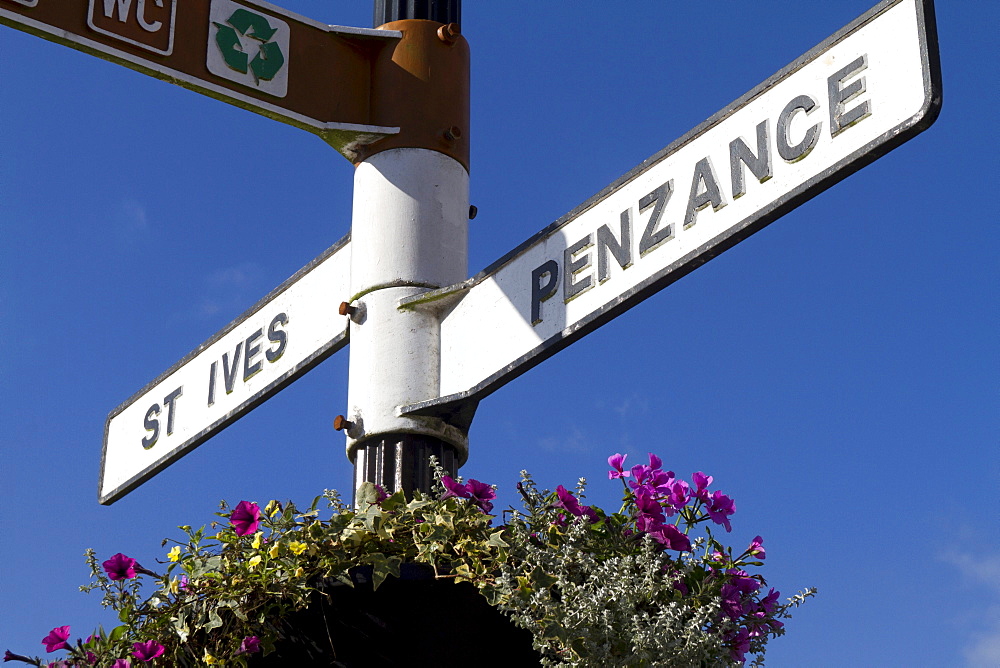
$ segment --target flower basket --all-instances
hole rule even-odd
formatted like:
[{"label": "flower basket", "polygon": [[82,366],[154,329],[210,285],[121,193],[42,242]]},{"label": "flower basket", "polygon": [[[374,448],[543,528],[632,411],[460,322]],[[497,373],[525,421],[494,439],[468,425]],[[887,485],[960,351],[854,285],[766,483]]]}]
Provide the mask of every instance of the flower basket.
[{"label": "flower basket", "polygon": [[248,664],[253,668],[276,668],[284,666],[334,666],[375,668],[397,666],[466,666],[472,657],[479,666],[540,666],[539,654],[533,650],[531,633],[514,625],[506,616],[490,605],[471,583],[435,578],[432,568],[422,564],[402,564],[399,578],[389,577],[375,591],[372,586],[372,570],[369,566],[352,569],[353,587],[332,578],[320,582],[308,608],[276,621],[273,625],[277,636],[275,651],[265,656],[255,655]]}]

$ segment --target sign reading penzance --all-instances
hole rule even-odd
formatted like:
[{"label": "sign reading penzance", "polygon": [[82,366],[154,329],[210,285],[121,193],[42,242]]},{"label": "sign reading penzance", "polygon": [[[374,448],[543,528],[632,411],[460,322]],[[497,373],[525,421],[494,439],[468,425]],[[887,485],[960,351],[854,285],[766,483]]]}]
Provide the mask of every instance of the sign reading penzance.
[{"label": "sign reading penzance", "polygon": [[[935,120],[942,99],[931,3],[920,0],[894,0],[880,4],[601,192],[464,284],[411,298],[410,308],[423,308],[436,300],[451,301],[441,326],[441,397],[402,408],[409,414],[454,413],[463,403],[478,400],[582,336],[675,281],[825,189],[922,131]],[[853,217],[844,211],[845,225]]]}]

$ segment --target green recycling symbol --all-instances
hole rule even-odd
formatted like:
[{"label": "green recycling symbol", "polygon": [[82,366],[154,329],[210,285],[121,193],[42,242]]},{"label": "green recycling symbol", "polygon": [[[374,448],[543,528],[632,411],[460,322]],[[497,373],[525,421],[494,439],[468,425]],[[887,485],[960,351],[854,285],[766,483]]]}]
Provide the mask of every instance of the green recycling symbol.
[{"label": "green recycling symbol", "polygon": [[[286,62],[278,44],[269,40],[277,33],[277,28],[272,28],[265,17],[241,8],[234,11],[225,24],[213,22],[217,29],[215,40],[228,67],[245,75],[249,70],[258,82],[272,80]],[[241,35],[259,42],[258,52],[251,59],[244,50],[240,39]]]}]

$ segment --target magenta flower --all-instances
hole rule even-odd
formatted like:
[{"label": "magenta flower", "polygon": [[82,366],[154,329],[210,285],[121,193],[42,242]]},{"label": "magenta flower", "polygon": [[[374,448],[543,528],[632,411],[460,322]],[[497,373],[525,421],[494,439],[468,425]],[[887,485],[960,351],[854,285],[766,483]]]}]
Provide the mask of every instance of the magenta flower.
[{"label": "magenta flower", "polygon": [[776,611],[778,605],[777,600],[780,594],[781,593],[771,588],[769,591],[768,595],[761,599],[760,604],[761,610],[769,616],[772,616]]},{"label": "magenta flower", "polygon": [[641,489],[636,492],[636,506],[637,510],[636,521],[636,530],[643,532],[652,532],[657,530],[664,524],[665,520],[662,506],[650,495]]},{"label": "magenta flower", "polygon": [[46,652],[53,652],[60,649],[71,649],[71,646],[66,642],[70,635],[70,625],[53,628],[47,636],[40,641],[46,646]]},{"label": "magenta flower", "polygon": [[709,485],[713,482],[713,477],[705,474],[699,471],[692,474],[692,479],[696,486],[695,496],[703,501],[707,504],[709,495],[707,489]]},{"label": "magenta flower", "polygon": [[144,643],[137,642],[132,644],[134,649],[132,656],[144,662],[150,662],[163,654],[165,650],[164,646],[151,640]]},{"label": "magenta flower", "polygon": [[673,508],[679,510],[687,504],[691,497],[688,484],[682,480],[675,480],[669,486],[669,492],[666,497],[666,503]]},{"label": "magenta flower", "polygon": [[645,489],[650,493],[658,495],[667,495],[670,491],[670,486],[674,483],[675,475],[673,471],[660,471],[659,459],[650,454],[651,461],[657,465],[636,465],[631,468],[631,475],[635,478],[628,483],[633,490]]},{"label": "magenta flower", "polygon": [[736,620],[744,613],[743,593],[735,583],[730,582],[723,585],[720,591],[722,612],[731,619]]},{"label": "magenta flower", "polygon": [[181,575],[178,585],[179,590],[186,591],[188,587],[188,577],[185,575]]},{"label": "magenta flower", "polygon": [[117,553],[107,560],[102,565],[109,578],[114,581],[129,579],[136,577],[138,568],[137,561],[121,553]]},{"label": "magenta flower", "polygon": [[762,544],[763,541],[761,536],[756,536],[747,549],[747,553],[752,556],[754,556],[762,560],[766,559],[766,552]]},{"label": "magenta flower", "polygon": [[608,458],[608,464],[613,470],[608,471],[608,479],[619,479],[631,476],[631,472],[627,472],[623,470],[624,461],[628,455],[616,454]]},{"label": "magenta flower", "polygon": [[745,663],[745,655],[749,650],[750,643],[749,630],[742,626],[735,634],[726,639],[730,650],[730,656],[732,660],[740,664]]},{"label": "magenta flower", "polygon": [[599,519],[596,512],[589,506],[581,505],[574,495],[563,486],[559,485],[556,490],[558,500],[552,506],[562,508],[571,514],[578,517],[586,516],[591,523],[596,523]]},{"label": "magenta flower", "polygon": [[237,655],[247,653],[255,653],[261,651],[261,646],[259,638],[256,636],[249,636],[244,638],[239,649],[236,653]]},{"label": "magenta flower", "polygon": [[480,508],[484,514],[489,514],[493,508],[492,500],[496,499],[496,492],[491,486],[471,478],[465,486],[469,494],[468,498],[472,499]]},{"label": "magenta flower", "polygon": [[460,483],[459,483],[449,476],[442,476],[441,481],[446,490],[445,494],[442,496],[442,500],[453,497],[470,498],[470,493],[466,486]]},{"label": "magenta flower", "polygon": [[126,659],[118,659],[112,664],[111,668],[131,668],[130,662]]},{"label": "magenta flower", "polygon": [[716,523],[724,526],[729,533],[732,529],[728,517],[735,513],[735,502],[729,497],[720,491],[716,491],[708,500],[707,511],[712,520]]},{"label": "magenta flower", "polygon": [[230,516],[230,521],[234,528],[235,533],[240,536],[244,536],[252,534],[256,532],[258,528],[260,516],[260,510],[258,504],[243,500],[235,507]]},{"label": "magenta flower", "polygon": [[671,524],[667,524],[649,533],[667,549],[679,551],[691,551],[691,544],[688,536],[677,529],[676,525]]}]

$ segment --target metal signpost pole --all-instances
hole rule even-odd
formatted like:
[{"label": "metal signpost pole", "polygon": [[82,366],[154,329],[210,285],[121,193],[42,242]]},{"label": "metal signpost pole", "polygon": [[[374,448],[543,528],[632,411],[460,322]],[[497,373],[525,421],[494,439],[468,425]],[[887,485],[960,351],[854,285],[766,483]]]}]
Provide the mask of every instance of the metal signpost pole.
[{"label": "metal signpost pole", "polygon": [[402,416],[399,407],[440,394],[440,324],[437,312],[398,308],[401,300],[464,280],[467,275],[469,128],[469,50],[459,31],[460,0],[405,2],[375,1],[375,20],[379,28],[402,32],[401,46],[376,62],[372,97],[374,110],[388,110],[409,121],[400,134],[366,148],[356,166],[351,246],[351,296],[341,311],[350,317],[351,349],[347,416],[338,416],[334,425],[347,433],[347,453],[355,468],[355,491],[366,481],[380,485],[386,492],[428,490],[433,480],[429,462],[431,454],[452,474],[468,457],[467,429],[438,416]]}]

